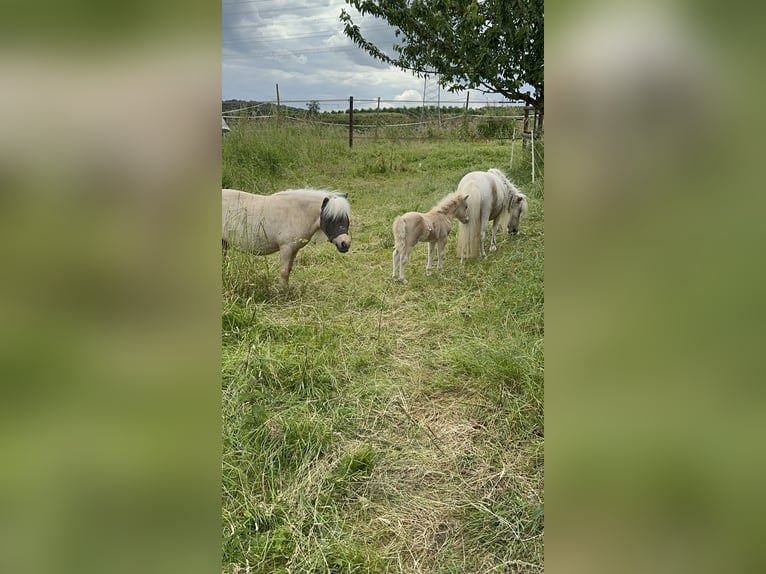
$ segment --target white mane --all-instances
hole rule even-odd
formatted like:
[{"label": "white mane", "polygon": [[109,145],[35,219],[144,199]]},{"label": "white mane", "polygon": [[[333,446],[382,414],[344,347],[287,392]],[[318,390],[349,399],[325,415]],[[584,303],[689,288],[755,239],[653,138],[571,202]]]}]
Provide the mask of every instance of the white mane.
[{"label": "white mane", "polygon": [[521,214],[522,216],[527,214],[528,208],[528,204],[527,197],[526,195],[522,193],[517,191],[516,196],[520,197],[522,199],[521,204]]},{"label": "white mane", "polygon": [[486,171],[489,173],[493,175],[502,179],[506,180],[508,179],[504,172],[501,170],[496,168],[492,168]]},{"label": "white mane", "polygon": [[326,190],[310,188],[304,189],[291,189],[278,192],[273,195],[288,194],[301,195],[309,197],[315,196],[319,198],[328,197],[330,200],[325,207],[325,212],[328,217],[334,219],[341,217],[350,218],[350,205],[346,197],[336,192]]},{"label": "white mane", "polygon": [[468,195],[463,191],[454,191],[449,194],[441,199],[431,210],[431,212],[444,211],[451,208],[459,202],[464,200]]},{"label": "white mane", "polygon": [[338,194],[333,193],[330,197],[329,201],[325,207],[325,212],[330,219],[346,218],[346,219],[350,218],[350,204],[346,198]]},{"label": "white mane", "polygon": [[486,171],[491,175],[500,180],[505,190],[507,201],[510,201],[512,195],[518,195],[521,193],[518,189],[510,180],[502,170],[496,168],[492,168]]}]

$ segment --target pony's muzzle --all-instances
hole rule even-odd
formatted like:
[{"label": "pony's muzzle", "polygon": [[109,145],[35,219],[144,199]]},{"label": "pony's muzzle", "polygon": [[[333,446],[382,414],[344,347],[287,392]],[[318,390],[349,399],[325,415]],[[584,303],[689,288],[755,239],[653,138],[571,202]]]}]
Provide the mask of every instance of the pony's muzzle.
[{"label": "pony's muzzle", "polygon": [[350,249],[351,241],[349,236],[344,234],[333,239],[333,242],[336,246],[339,252],[346,253]]}]

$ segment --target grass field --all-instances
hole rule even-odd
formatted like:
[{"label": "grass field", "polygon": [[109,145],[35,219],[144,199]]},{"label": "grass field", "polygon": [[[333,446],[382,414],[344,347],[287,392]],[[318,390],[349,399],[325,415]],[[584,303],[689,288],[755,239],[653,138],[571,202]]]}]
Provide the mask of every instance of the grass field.
[{"label": "grass field", "polygon": [[[292,187],[323,187],[348,192],[352,208],[350,253],[341,254],[329,243],[308,246],[299,252],[286,292],[278,288],[278,256],[258,257],[231,251],[222,265],[223,518],[223,572],[441,573],[534,572],[543,571],[543,303],[543,179],[531,183],[528,151],[516,147],[514,169],[509,168],[511,150],[509,142],[413,141],[363,141],[350,150],[338,133],[296,128],[279,130],[263,124],[226,135],[223,150],[223,186],[266,194]],[[460,264],[454,253],[455,221],[442,274],[425,277],[426,244],[416,246],[407,269],[408,286],[391,282],[392,220],[397,214],[410,210],[427,211],[470,170],[502,167],[530,198],[530,210],[518,236],[498,235],[498,250],[485,259]]]}]

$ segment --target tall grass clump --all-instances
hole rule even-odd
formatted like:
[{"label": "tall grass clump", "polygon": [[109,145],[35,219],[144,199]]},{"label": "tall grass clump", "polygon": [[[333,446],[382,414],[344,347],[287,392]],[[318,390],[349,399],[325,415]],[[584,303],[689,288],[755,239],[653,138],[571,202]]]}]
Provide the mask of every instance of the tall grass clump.
[{"label": "tall grass clump", "polygon": [[274,123],[255,121],[251,124],[245,123],[237,125],[224,139],[222,156],[223,172],[222,186],[256,192],[269,189],[272,183],[278,181],[287,174],[300,173],[308,166],[316,166],[332,162],[332,158],[343,148],[343,142],[329,132],[326,137],[323,130],[313,130],[299,126],[280,126]]},{"label": "tall grass clump", "polygon": [[[230,251],[222,266],[223,515],[222,520],[223,572],[411,573],[420,572],[542,572],[543,564],[544,502],[543,456],[544,348],[544,178],[540,169],[534,184],[519,141],[512,167],[510,142],[362,140],[349,150],[346,139],[334,132],[255,124],[225,137],[223,183],[265,194],[292,187],[325,187],[350,193],[352,250],[341,255],[329,244],[308,245],[297,255],[289,289],[279,289],[277,256],[261,257]],[[442,274],[425,275],[426,248],[424,243],[411,254],[407,287],[391,282],[391,224],[395,215],[412,210],[426,211],[455,188],[465,172],[501,167],[529,197],[530,209],[518,236],[498,235],[498,249],[485,259],[459,263],[451,234]],[[256,166],[269,160],[275,169]]]}]

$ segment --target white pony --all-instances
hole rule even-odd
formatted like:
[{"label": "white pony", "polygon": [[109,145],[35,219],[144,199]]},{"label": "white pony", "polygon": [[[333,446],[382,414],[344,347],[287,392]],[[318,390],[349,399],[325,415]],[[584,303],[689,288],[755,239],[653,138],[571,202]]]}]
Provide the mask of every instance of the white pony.
[{"label": "white pony", "polygon": [[446,196],[433,208],[428,213],[408,212],[396,217],[392,227],[395,243],[393,254],[393,278],[406,284],[405,269],[408,258],[415,245],[419,242],[428,241],[428,258],[426,266],[426,274],[431,275],[434,250],[438,246],[438,257],[437,270],[441,271],[442,267],[443,253],[452,225],[452,219],[456,218],[464,223],[468,221],[468,207],[466,194],[456,191]]},{"label": "white pony", "polygon": [[313,238],[319,240],[325,237],[331,241],[342,254],[350,249],[351,240],[348,234],[350,209],[346,194],[338,194],[330,191],[314,189],[299,189],[282,191],[269,196],[262,196],[236,190],[222,189],[222,246],[225,253],[229,245],[259,255],[266,255],[280,251],[280,284],[284,287],[288,286],[289,275],[297,252]]},{"label": "white pony", "polygon": [[466,174],[459,183],[458,190],[468,195],[469,213],[469,222],[458,225],[457,250],[462,260],[478,256],[486,257],[484,246],[485,233],[489,220],[493,221],[490,245],[490,251],[496,251],[496,237],[498,226],[507,224],[508,234],[518,234],[520,218],[527,213],[528,207],[527,197],[517,189],[500,169],[491,169],[485,172],[476,171]]}]

